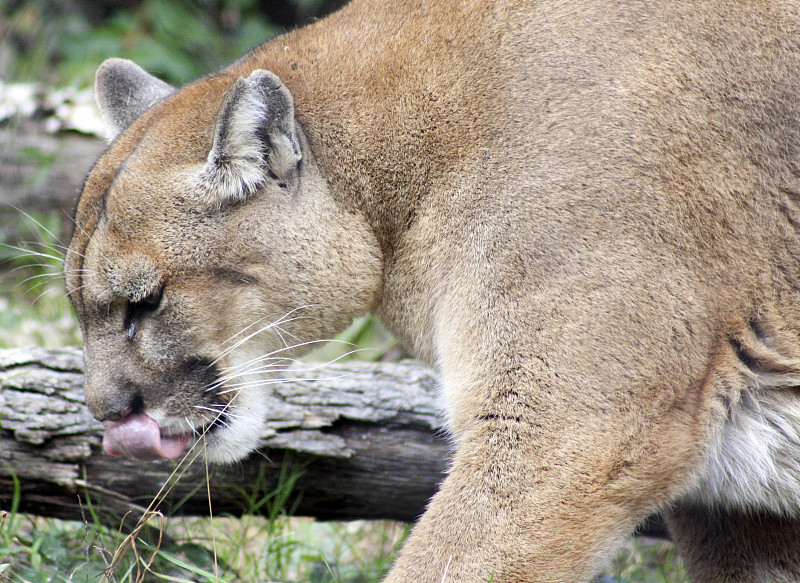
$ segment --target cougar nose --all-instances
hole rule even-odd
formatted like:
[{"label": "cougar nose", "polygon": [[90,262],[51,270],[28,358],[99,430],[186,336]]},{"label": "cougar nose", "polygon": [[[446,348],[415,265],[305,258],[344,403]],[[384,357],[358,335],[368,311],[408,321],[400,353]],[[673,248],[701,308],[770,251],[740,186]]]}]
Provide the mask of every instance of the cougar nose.
[{"label": "cougar nose", "polygon": [[109,421],[118,421],[132,415],[142,413],[144,409],[144,402],[141,391],[134,388],[130,382],[115,386],[120,388],[105,387],[99,391],[86,389],[86,400],[90,411],[97,420],[102,422]]},{"label": "cougar nose", "polygon": [[121,404],[116,404],[116,409],[108,409],[108,416],[103,419],[97,419],[101,421],[118,421],[132,415],[140,414],[144,408],[144,402],[140,394],[135,394],[132,398],[130,404],[127,408],[120,410]]}]

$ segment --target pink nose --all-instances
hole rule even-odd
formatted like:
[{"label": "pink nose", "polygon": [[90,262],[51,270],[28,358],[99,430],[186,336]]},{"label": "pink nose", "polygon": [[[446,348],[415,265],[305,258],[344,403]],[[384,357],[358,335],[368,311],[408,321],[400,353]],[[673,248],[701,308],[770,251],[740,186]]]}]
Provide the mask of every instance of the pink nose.
[{"label": "pink nose", "polygon": [[136,459],[149,461],[159,459],[175,459],[185,450],[190,434],[184,434],[176,436],[162,436],[158,423],[146,414],[135,414],[116,421],[104,421],[105,432],[103,440],[104,449],[109,455],[120,456],[127,455]]}]

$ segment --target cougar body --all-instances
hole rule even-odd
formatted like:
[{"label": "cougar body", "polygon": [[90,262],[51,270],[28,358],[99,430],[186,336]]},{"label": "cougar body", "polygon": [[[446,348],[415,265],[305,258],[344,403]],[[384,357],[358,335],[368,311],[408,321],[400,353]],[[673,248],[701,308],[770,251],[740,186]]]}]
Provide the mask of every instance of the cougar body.
[{"label": "cougar body", "polygon": [[455,455],[447,477],[409,538],[387,581],[577,582],[590,580],[641,519],[662,509],[695,582],[800,581],[800,168],[800,6],[795,2],[488,1],[356,0],[326,19],[269,41],[223,70],[176,91],[127,61],[110,60],[97,71],[98,102],[113,140],[88,177],[76,211],[76,229],[66,261],[68,288],[85,337],[88,406],[107,427],[106,450],[146,458],[176,456],[203,431],[210,460],[237,461],[255,447],[269,404],[270,359],[301,355],[305,343],[332,336],[356,316],[373,310],[409,349],[437,370]]}]

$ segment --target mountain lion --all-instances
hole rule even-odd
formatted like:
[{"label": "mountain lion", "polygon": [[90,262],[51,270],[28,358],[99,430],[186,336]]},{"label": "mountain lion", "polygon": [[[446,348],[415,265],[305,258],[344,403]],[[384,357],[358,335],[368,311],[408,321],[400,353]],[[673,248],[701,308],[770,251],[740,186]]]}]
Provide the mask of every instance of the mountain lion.
[{"label": "mountain lion", "polygon": [[105,451],[144,459],[177,457],[203,433],[211,461],[239,461],[258,443],[275,358],[301,355],[307,342],[331,337],[363,312],[375,312],[411,352],[436,368],[455,453],[449,473],[406,543],[387,582],[572,582],[589,580],[642,518],[661,509],[695,582],[798,581],[800,573],[800,3],[759,1],[357,0],[324,20],[275,38],[223,70],[177,90],[129,62],[113,58],[100,66],[95,84],[99,106],[113,140],[86,180],[66,261],[68,286],[85,338],[87,404],[106,427]]}]

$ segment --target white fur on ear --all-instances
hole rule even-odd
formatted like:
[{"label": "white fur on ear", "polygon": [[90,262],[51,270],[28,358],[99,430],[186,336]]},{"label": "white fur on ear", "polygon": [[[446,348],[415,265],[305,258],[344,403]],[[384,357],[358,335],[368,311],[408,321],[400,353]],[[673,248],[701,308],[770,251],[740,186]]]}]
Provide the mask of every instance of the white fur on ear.
[{"label": "white fur on ear", "polygon": [[247,78],[241,77],[236,80],[227,94],[218,114],[213,142],[206,163],[200,173],[197,188],[204,202],[218,208],[244,200],[253,195],[267,180],[271,173],[282,185],[293,184],[301,157],[295,126],[292,96],[277,76],[269,71],[255,70]]},{"label": "white fur on ear", "polygon": [[115,138],[148,109],[157,102],[175,91],[173,87],[151,75],[130,60],[114,58],[103,62],[97,70],[95,80],[95,97],[110,141]]}]

